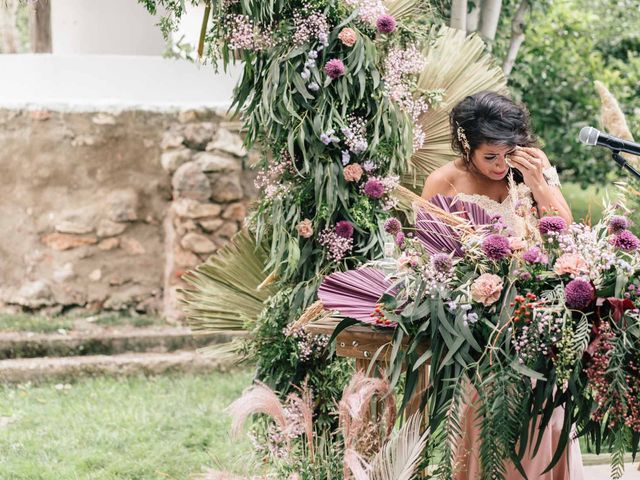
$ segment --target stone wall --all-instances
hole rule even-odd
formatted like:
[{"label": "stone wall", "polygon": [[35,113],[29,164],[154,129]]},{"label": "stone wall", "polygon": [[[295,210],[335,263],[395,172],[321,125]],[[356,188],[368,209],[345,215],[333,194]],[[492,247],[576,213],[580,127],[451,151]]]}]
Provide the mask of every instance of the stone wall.
[{"label": "stone wall", "polygon": [[0,311],[41,310],[51,313],[75,311],[124,310],[164,314],[173,319],[181,317],[175,305],[175,291],[181,284],[180,275],[201,262],[223,244],[241,227],[248,202],[255,196],[252,175],[246,168],[247,156],[237,131],[238,125],[213,110],[170,113],[136,111],[91,113],[13,110],[0,110],[0,306]]}]

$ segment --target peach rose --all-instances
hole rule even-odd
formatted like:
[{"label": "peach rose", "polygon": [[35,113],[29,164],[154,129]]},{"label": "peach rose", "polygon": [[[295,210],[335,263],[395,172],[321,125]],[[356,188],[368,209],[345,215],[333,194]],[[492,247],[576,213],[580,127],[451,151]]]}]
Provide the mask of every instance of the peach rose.
[{"label": "peach rose", "polygon": [[565,274],[569,274],[572,276],[576,276],[588,273],[589,270],[585,260],[580,254],[574,253],[567,253],[560,256],[556,261],[554,267],[554,272],[559,275]]},{"label": "peach rose", "polygon": [[308,238],[312,236],[314,231],[313,228],[311,220],[307,219],[305,219],[298,223],[297,227],[296,227],[299,235],[304,238]]},{"label": "peach rose", "polygon": [[474,301],[481,303],[486,306],[488,306],[496,302],[500,297],[503,287],[503,282],[501,278],[494,274],[486,273],[479,276],[473,283],[471,287],[471,294]]},{"label": "peach rose", "polygon": [[346,27],[341,30],[338,37],[343,44],[350,47],[354,45],[357,39],[357,34],[352,28]]},{"label": "peach rose", "polygon": [[343,173],[344,177],[347,182],[355,182],[359,181],[362,176],[363,172],[362,168],[359,164],[355,163],[356,164],[350,164],[343,168]]},{"label": "peach rose", "polygon": [[527,246],[527,245],[521,238],[515,237],[509,237],[509,246],[512,251],[517,251],[524,250]]}]

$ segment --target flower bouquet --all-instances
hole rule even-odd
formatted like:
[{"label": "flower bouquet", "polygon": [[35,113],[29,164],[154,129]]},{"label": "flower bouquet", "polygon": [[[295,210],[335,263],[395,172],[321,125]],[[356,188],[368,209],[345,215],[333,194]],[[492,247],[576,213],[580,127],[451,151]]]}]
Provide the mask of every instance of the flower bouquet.
[{"label": "flower bouquet", "polygon": [[[334,334],[354,323],[372,324],[372,328],[395,329],[388,375],[394,384],[405,375],[403,407],[415,390],[419,367],[430,361],[430,382],[423,398],[432,435],[431,444],[442,447],[436,476],[451,479],[456,467],[457,445],[461,437],[461,411],[470,390],[477,392],[478,423],[482,437],[480,457],[484,478],[505,478],[505,459],[524,475],[522,457],[536,454],[555,408],[561,407],[564,427],[549,470],[561,459],[567,445],[575,436],[587,436],[599,454],[604,443],[612,453],[612,478],[622,477],[626,448],[636,453],[640,439],[640,312],[637,308],[640,284],[640,240],[631,232],[623,205],[606,207],[602,221],[592,226],[576,223],[568,225],[561,217],[547,213],[535,223],[538,228],[516,232],[499,216],[492,216],[473,203],[437,196],[417,209],[415,226],[404,230],[394,217],[385,223],[385,231],[395,239],[394,255],[360,269],[328,275],[319,289],[319,297],[325,308],[345,317]],[[431,347],[420,355],[420,343]]]}]

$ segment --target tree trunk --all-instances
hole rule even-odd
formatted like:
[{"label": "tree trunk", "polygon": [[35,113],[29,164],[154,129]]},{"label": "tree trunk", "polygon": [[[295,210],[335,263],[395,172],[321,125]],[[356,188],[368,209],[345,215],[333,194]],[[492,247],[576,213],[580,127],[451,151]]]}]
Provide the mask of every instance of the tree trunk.
[{"label": "tree trunk", "polygon": [[32,53],[51,53],[52,49],[51,38],[51,7],[50,0],[39,0],[31,6],[29,17],[29,23],[31,50]]},{"label": "tree trunk", "polygon": [[5,53],[18,53],[18,34],[16,25],[17,21],[17,16],[18,0],[9,0],[5,2],[0,2],[0,31],[2,34],[0,38],[0,52]]},{"label": "tree trunk", "polygon": [[495,38],[501,10],[502,0],[483,0],[480,16],[479,27],[480,34],[487,43],[489,48],[490,49]]},{"label": "tree trunk", "polygon": [[479,19],[481,8],[481,4],[480,0],[476,0],[471,10],[467,15],[466,24],[466,28],[469,33],[477,31],[478,27]]},{"label": "tree trunk", "polygon": [[451,8],[450,23],[450,27],[466,31],[467,7],[467,0],[452,0]]},{"label": "tree trunk", "polygon": [[503,64],[503,71],[506,77],[510,75],[516,60],[518,51],[525,38],[524,29],[524,18],[530,7],[529,0],[522,0],[512,20],[511,40],[507,54]]}]

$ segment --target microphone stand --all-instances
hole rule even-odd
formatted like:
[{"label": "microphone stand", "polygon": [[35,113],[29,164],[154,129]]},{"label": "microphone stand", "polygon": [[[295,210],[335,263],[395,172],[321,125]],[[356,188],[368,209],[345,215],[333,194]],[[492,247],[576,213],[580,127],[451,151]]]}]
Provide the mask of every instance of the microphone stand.
[{"label": "microphone stand", "polygon": [[640,173],[630,165],[628,163],[626,159],[619,154],[619,151],[612,151],[612,156],[614,160],[621,168],[625,168],[635,176],[635,178],[640,180]]}]

